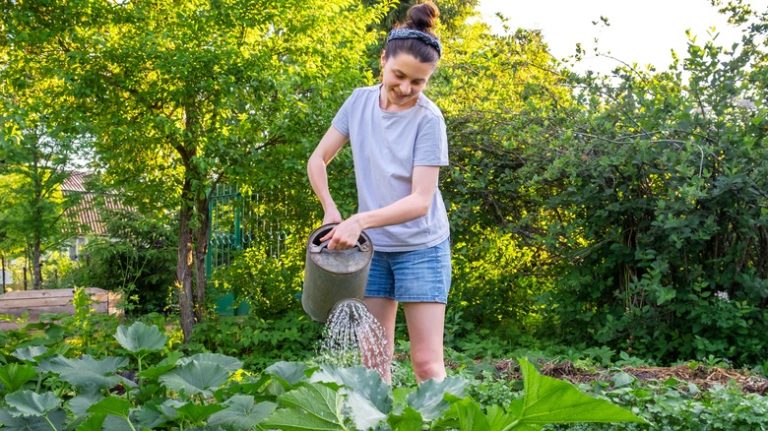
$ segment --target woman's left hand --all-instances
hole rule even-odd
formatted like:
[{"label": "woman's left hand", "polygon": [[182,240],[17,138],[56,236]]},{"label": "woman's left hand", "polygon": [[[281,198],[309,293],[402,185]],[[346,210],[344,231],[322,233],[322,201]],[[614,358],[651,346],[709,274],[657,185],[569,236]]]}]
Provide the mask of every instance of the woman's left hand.
[{"label": "woman's left hand", "polygon": [[356,215],[354,215],[337,225],[327,234],[320,241],[324,241],[330,238],[330,241],[327,248],[331,250],[335,249],[340,250],[348,249],[354,247],[357,243],[363,229],[363,227]]}]

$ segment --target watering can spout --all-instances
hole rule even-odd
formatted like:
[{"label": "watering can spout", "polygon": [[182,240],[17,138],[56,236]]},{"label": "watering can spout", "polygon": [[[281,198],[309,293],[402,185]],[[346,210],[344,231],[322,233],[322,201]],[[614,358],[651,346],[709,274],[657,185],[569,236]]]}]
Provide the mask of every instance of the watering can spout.
[{"label": "watering can spout", "polygon": [[319,240],[332,230],[335,224],[324,225],[312,232],[309,238],[307,245],[304,279],[302,294],[302,305],[305,311],[313,320],[325,323],[332,309],[349,300],[359,300],[363,298],[373,252],[373,248],[370,238],[363,232],[360,236],[355,247],[347,250],[328,250],[327,243]]}]

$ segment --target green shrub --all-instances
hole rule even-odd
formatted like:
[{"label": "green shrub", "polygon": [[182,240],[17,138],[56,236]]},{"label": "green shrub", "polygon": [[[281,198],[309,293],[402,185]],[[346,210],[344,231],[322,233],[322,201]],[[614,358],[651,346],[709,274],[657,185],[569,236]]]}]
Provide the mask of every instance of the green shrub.
[{"label": "green shrub", "polygon": [[107,218],[108,237],[92,237],[85,246],[81,256],[81,263],[78,269],[70,273],[68,285],[95,287],[123,293],[125,312],[130,315],[167,311],[170,290],[176,275],[176,261],[177,257],[172,228],[161,221],[153,220],[136,213],[127,211],[114,214]]},{"label": "green shrub", "polygon": [[238,299],[247,301],[253,313],[264,318],[278,316],[287,311],[300,309],[299,297],[302,287],[304,263],[303,245],[306,240],[303,235],[291,235],[285,240],[288,246],[286,251],[276,256],[269,253],[269,244],[255,243],[249,248],[238,254],[230,265],[218,269],[214,272],[211,285],[217,293],[232,292]]},{"label": "green shrub", "polygon": [[580,339],[668,362],[681,358],[701,358],[712,355],[728,358],[739,364],[753,364],[762,359],[767,346],[764,334],[768,328],[768,212],[768,147],[765,142],[768,118],[764,104],[748,102],[768,100],[762,80],[766,70],[756,51],[762,48],[748,46],[730,56],[712,42],[689,44],[688,57],[661,74],[619,68],[611,81],[588,76],[579,80],[580,102],[586,108],[558,138],[556,155],[541,166],[532,187],[550,191],[544,203],[548,212],[562,215],[548,220],[546,242],[560,258],[558,279],[550,299],[564,337]]}]

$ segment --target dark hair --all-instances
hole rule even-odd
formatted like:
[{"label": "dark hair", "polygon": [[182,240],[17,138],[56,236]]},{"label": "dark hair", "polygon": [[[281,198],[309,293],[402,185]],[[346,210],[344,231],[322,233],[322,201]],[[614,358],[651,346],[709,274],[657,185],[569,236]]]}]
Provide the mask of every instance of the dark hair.
[{"label": "dark hair", "polygon": [[[412,6],[408,9],[405,22],[395,28],[401,28],[417,30],[436,38],[434,31],[440,12],[436,5],[430,1],[426,1]],[[423,63],[437,63],[440,57],[440,53],[433,47],[418,39],[395,39],[390,41],[385,45],[384,58],[388,59],[397,55],[402,52],[408,53]]]}]

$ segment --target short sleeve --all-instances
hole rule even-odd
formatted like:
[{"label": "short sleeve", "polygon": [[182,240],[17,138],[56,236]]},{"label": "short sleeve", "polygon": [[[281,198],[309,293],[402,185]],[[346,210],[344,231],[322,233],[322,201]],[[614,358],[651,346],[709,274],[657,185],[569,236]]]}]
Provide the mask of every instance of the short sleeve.
[{"label": "short sleeve", "polygon": [[350,118],[349,117],[352,102],[356,95],[356,92],[353,92],[346,100],[336,114],[332,122],[333,127],[345,136],[348,137],[350,136],[349,125]]},{"label": "short sleeve", "polygon": [[414,165],[429,166],[447,166],[449,162],[448,155],[448,143],[445,123],[441,115],[430,115],[425,117],[417,132],[416,140],[414,150]]}]

